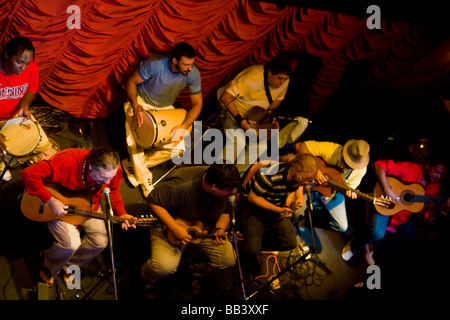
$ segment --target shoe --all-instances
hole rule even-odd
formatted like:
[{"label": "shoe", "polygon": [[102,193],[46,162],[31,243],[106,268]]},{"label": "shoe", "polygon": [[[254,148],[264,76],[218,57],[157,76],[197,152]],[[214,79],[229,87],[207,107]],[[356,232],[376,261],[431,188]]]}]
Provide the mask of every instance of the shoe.
[{"label": "shoe", "polygon": [[386,226],[386,231],[391,233],[396,234],[397,232],[397,230],[392,226],[388,226],[387,228]]},{"label": "shoe", "polygon": [[373,257],[374,252],[371,245],[366,245],[364,249],[364,255],[366,262],[370,265],[375,265],[375,261]]},{"label": "shoe", "polygon": [[50,274],[49,270],[42,269],[39,274],[41,282],[46,283],[49,288],[53,287],[54,283],[54,277]]},{"label": "shoe", "polygon": [[44,266],[43,261],[43,259],[42,258],[40,263],[39,270],[39,276],[40,282],[46,283],[49,288],[51,288],[54,284],[55,281],[53,276],[48,268]]},{"label": "shoe", "polygon": [[64,282],[67,288],[68,286],[69,288],[69,281],[71,281],[71,287],[74,287],[76,279],[74,277],[70,277],[74,274],[74,272],[70,273],[67,269],[67,266],[65,266],[60,272],[61,277]]},{"label": "shoe", "polygon": [[344,247],[342,251],[342,257],[344,261],[349,261],[353,256],[353,251],[352,253],[350,242],[345,246]]},{"label": "shoe", "polygon": [[4,174],[2,178],[2,181],[8,182],[9,181],[12,179],[12,175],[10,171],[8,169]]},{"label": "shoe", "polygon": [[[11,172],[8,169],[4,174],[2,178],[2,180],[6,182],[11,180],[12,178]],[[1,162],[0,163],[0,174],[2,174],[6,167],[6,165],[3,161]]]},{"label": "shoe", "polygon": [[140,185],[141,189],[142,192],[144,197],[147,198],[148,196],[154,188],[152,184],[152,178],[149,178],[145,181],[147,182]]},{"label": "shoe", "polygon": [[133,187],[137,187],[139,184],[136,179],[134,175],[134,168],[132,164],[128,159],[125,159],[121,161],[122,166],[130,183],[131,183]]}]

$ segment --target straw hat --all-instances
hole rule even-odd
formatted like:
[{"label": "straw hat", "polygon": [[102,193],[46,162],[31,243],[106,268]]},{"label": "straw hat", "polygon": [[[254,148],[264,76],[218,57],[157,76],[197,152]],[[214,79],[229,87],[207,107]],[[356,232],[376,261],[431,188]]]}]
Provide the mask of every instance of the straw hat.
[{"label": "straw hat", "polygon": [[343,158],[347,165],[353,169],[362,169],[368,166],[369,160],[369,155],[370,147],[368,143],[363,140],[359,140],[353,139],[346,142],[343,149]]}]

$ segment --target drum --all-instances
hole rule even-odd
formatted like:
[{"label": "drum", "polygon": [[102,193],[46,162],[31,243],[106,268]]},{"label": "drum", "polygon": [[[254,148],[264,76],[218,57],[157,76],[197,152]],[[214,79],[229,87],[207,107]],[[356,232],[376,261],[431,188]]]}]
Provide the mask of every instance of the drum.
[{"label": "drum", "polygon": [[41,137],[38,125],[33,120],[26,120],[22,117],[16,117],[7,121],[0,131],[0,144],[8,154],[18,157],[28,155],[34,151],[41,139]]},{"label": "drum", "polygon": [[186,110],[177,108],[178,109],[144,111],[144,120],[141,127],[134,127],[132,130],[134,138],[137,144],[144,149],[149,148],[157,144],[166,143],[171,142],[171,129],[175,126],[182,124],[185,118],[187,112]]}]

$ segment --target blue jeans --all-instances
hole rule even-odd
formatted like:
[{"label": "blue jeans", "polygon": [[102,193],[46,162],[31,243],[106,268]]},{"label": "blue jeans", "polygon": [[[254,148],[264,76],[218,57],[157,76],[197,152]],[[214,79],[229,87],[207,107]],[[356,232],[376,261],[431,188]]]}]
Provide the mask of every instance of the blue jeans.
[{"label": "blue jeans", "polygon": [[[390,220],[390,216],[386,216],[379,214],[372,206],[370,213],[368,224],[362,229],[356,233],[354,237],[350,242],[352,252],[357,253],[368,244],[374,243],[384,238],[388,224]],[[400,240],[399,244],[403,244],[402,250],[408,250],[417,248],[420,244],[420,239],[416,229],[416,220],[412,216],[407,222],[395,227],[398,235],[397,239]]]},{"label": "blue jeans", "polygon": [[[341,232],[345,232],[348,227],[348,222],[346,212],[345,200],[345,196],[340,192],[336,192],[331,199],[327,199],[322,195],[318,192],[314,191],[311,192],[312,202],[318,202],[322,203],[325,208],[329,213],[331,217],[330,224],[331,228],[336,231]],[[303,206],[295,211],[294,210],[293,217],[294,224],[300,217],[304,216],[307,205],[307,195],[308,194],[304,193],[303,198]]]},{"label": "blue jeans", "polygon": [[350,241],[351,249],[352,253],[356,253],[365,247],[365,245],[373,243],[384,238],[389,221],[390,216],[382,215],[376,212],[373,208],[369,216],[369,222],[363,229],[356,233],[355,237]]}]

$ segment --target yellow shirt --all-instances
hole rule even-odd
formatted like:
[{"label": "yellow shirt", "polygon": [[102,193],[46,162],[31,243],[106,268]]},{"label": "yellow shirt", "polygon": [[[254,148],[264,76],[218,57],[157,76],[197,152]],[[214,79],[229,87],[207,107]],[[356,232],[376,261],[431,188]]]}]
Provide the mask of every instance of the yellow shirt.
[{"label": "yellow shirt", "polygon": [[[322,158],[328,165],[333,166],[343,167],[345,163],[343,159],[342,154],[343,146],[339,144],[332,142],[322,142],[311,140],[304,142],[310,153],[315,156]],[[342,177],[348,186],[354,189],[358,187],[367,171],[367,168],[357,170],[348,168],[345,168],[341,174]]]},{"label": "yellow shirt", "polygon": [[[235,105],[239,113],[242,117],[245,117],[248,111],[255,106],[259,106],[267,110],[269,106],[269,102],[266,93],[264,85],[264,65],[255,65],[249,67],[242,71],[232,80],[225,86],[218,90],[218,97],[220,97],[225,90],[235,97],[239,94],[239,97],[234,102]],[[283,85],[276,89],[269,86],[269,90],[273,101],[279,100],[283,100],[288,89],[289,79]]]}]

